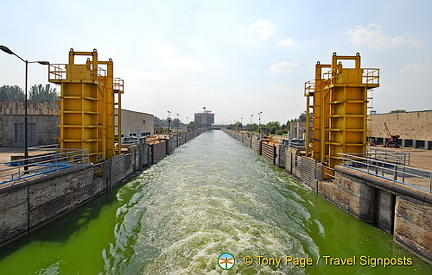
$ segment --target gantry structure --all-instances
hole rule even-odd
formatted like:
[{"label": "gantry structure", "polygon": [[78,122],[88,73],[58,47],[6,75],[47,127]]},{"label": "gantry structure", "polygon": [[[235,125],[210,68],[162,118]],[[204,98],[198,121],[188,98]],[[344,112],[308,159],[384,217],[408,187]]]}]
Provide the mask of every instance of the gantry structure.
[{"label": "gantry structure", "polygon": [[[68,64],[49,64],[49,81],[61,85],[60,106],[60,136],[59,140],[61,148],[71,148],[88,149],[91,162],[98,163],[121,152],[121,96],[124,92],[124,81],[113,76],[113,60],[103,61],[98,60],[98,53],[96,49],[89,52],[74,51],[70,48]],[[80,63],[78,59],[84,57],[84,62]]]},{"label": "gantry structure", "polygon": [[[369,97],[368,91],[379,86],[379,69],[373,68],[361,68],[361,60],[359,52],[354,56],[340,56],[333,52],[331,64],[322,64],[318,61],[315,67],[315,79],[305,83],[304,94],[306,98],[306,155],[332,168],[341,163],[341,153],[362,154],[366,153],[367,139],[367,113]],[[344,67],[343,62],[354,66],[352,67]]]}]

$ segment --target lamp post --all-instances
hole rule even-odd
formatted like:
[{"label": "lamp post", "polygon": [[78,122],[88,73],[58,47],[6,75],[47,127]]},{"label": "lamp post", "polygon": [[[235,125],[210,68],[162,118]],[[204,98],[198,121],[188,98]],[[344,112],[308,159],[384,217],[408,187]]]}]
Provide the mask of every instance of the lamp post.
[{"label": "lamp post", "polygon": [[242,125],[243,117],[241,117],[241,131],[243,131]]},{"label": "lamp post", "polygon": [[258,113],[259,117],[259,128],[261,124],[260,122],[262,111]]},{"label": "lamp post", "polygon": [[170,123],[171,121],[170,117],[171,111],[167,111],[168,115],[168,133],[172,132],[170,130]]},{"label": "lamp post", "polygon": [[177,134],[179,131],[179,120],[180,122],[179,118],[179,114],[175,114],[177,115]]},{"label": "lamp post", "polygon": [[179,145],[179,141],[180,137],[179,132],[179,122],[180,122],[179,118],[179,114],[177,114],[177,148]]},{"label": "lamp post", "polygon": [[33,63],[38,63],[42,65],[49,65],[49,61],[31,61],[25,60],[19,56],[7,47],[3,45],[0,45],[0,50],[11,55],[15,55],[17,57],[22,61],[25,63],[25,96],[24,107],[25,111],[24,130],[24,155],[25,161],[24,160],[25,167],[24,165],[24,170],[28,170],[27,162],[28,156],[28,64]]}]

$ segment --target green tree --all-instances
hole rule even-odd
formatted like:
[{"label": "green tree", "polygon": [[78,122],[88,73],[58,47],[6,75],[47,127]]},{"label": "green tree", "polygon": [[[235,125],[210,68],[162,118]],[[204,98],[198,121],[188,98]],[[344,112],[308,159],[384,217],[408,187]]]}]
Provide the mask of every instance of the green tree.
[{"label": "green tree", "polygon": [[181,121],[177,118],[174,118],[172,121],[172,126],[177,128],[178,126],[180,128]]},{"label": "green tree", "polygon": [[287,132],[281,129],[280,130],[276,130],[275,133],[275,135],[283,135],[287,133]]},{"label": "green tree", "polygon": [[300,114],[299,119],[298,117],[299,122],[306,122],[306,111],[304,111],[304,112]]},{"label": "green tree", "polygon": [[241,130],[242,129],[242,125],[240,121],[236,121],[234,125],[235,128],[233,129]]},{"label": "green tree", "polygon": [[250,131],[254,131],[257,132],[259,127],[256,123],[252,123],[254,124],[249,124],[245,127]]},{"label": "green tree", "polygon": [[274,122],[269,122],[265,125],[262,126],[265,127],[269,128],[269,132],[270,134],[274,134],[277,132],[275,131],[281,130],[281,127],[279,122],[277,121],[272,121]]},{"label": "green tree", "polygon": [[193,121],[192,121],[187,125],[187,129],[196,129],[200,127],[200,126],[199,122]]},{"label": "green tree", "polygon": [[18,86],[14,85],[16,86],[3,85],[5,86],[0,87],[0,101],[4,102],[7,101],[24,101],[25,99],[25,94],[23,90]]},{"label": "green tree", "polygon": [[406,110],[398,109],[399,110],[394,110],[389,113],[406,113]]},{"label": "green tree", "polygon": [[29,100],[32,101],[58,101],[59,99],[56,92],[56,88],[52,88],[49,83],[44,86],[41,84],[38,85],[34,85],[30,87],[29,96]]}]

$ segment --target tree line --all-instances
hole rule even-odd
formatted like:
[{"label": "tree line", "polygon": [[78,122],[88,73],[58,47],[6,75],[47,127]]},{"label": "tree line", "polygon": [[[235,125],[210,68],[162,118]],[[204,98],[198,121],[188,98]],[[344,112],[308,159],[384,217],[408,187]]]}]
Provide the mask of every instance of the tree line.
[{"label": "tree line", "polygon": [[[56,88],[51,87],[49,83],[44,86],[41,84],[37,85],[34,85],[30,87],[28,95],[28,100],[37,102],[46,101],[60,101],[56,90]],[[20,87],[16,85],[14,86],[6,85],[0,86],[0,102],[15,101],[25,101],[25,91]]]},{"label": "tree line", "polygon": [[255,123],[251,124],[243,125],[238,121],[228,126],[228,129],[245,130],[258,132],[260,127],[263,128],[267,128],[270,134],[281,135],[285,135],[292,129],[291,125],[297,122],[305,122],[306,120],[306,112],[302,112],[299,117],[294,119],[289,120],[284,124],[279,123],[281,122],[275,121],[269,122],[266,124],[261,124],[261,126]]},{"label": "tree line", "polygon": [[181,122],[181,120],[177,118],[171,119],[173,118],[161,119],[156,116],[154,116],[154,123],[155,133],[158,134],[164,134],[169,133],[168,127],[169,128],[171,128],[171,131],[178,129],[186,130],[193,130],[201,127],[200,123],[195,121],[190,121],[188,124]]}]

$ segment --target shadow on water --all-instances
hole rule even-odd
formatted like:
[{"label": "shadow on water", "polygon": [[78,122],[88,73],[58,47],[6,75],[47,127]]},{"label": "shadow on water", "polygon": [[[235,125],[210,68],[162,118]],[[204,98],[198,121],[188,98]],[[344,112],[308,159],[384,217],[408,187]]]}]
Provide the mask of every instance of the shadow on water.
[{"label": "shadow on water", "polygon": [[113,191],[105,193],[93,200],[86,203],[54,221],[49,224],[38,229],[24,237],[13,242],[4,247],[0,251],[0,260],[33,242],[38,242],[43,243],[47,242],[54,243],[65,243],[78,232],[88,227],[90,222],[98,219],[104,207],[113,204],[116,200],[116,194],[117,190],[113,190]]}]

